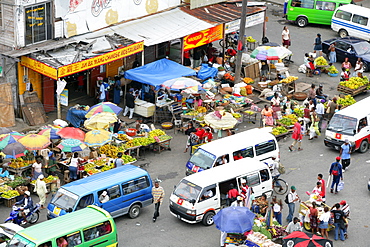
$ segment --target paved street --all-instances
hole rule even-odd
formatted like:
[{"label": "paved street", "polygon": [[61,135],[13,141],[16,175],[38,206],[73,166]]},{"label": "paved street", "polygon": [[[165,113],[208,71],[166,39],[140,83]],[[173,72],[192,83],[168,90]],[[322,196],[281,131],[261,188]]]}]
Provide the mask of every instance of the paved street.
[{"label": "paved street", "polygon": [[[220,233],[214,226],[206,227],[201,224],[191,225],[177,219],[170,214],[168,207],[168,198],[174,187],[185,174],[185,164],[190,155],[183,153],[185,145],[186,138],[182,133],[174,134],[172,130],[167,133],[175,137],[171,143],[172,151],[166,151],[160,154],[147,153],[144,159],[137,161],[137,165],[149,164],[143,167],[151,174],[153,179],[158,178],[163,180],[162,185],[166,192],[166,198],[160,210],[161,215],[155,223],[151,221],[154,210],[154,205],[143,209],[141,215],[136,219],[130,219],[126,216],[117,218],[116,222],[119,230],[119,245],[126,247],[154,246],[153,247],[219,246]],[[330,206],[344,199],[351,205],[351,219],[349,229],[349,239],[344,242],[339,241],[335,242],[335,246],[363,247],[368,246],[366,233],[369,233],[370,215],[366,210],[369,205],[369,192],[366,185],[370,175],[369,163],[364,162],[370,159],[369,151],[363,154],[357,153],[353,154],[349,171],[344,174],[345,189],[337,195],[327,194],[327,202]],[[310,141],[305,137],[302,145],[303,151],[288,152],[288,147],[292,141],[290,137],[279,142],[281,160],[288,172],[282,177],[291,185],[296,185],[298,193],[304,201],[309,198],[304,191],[311,191],[316,183],[316,177],[318,173],[323,173],[326,181],[330,165],[338,155],[338,151],[332,150],[324,146],[323,142],[324,134],[317,139]],[[282,13],[278,11],[283,8],[269,4],[268,13],[267,36],[271,42],[281,43],[281,33],[283,26],[287,25],[291,32],[293,57],[294,63],[290,67],[290,75],[299,76],[299,81],[310,83],[323,84],[325,92],[332,96],[336,93],[336,88],[339,78],[325,76],[310,78],[297,72],[297,66],[303,63],[303,53],[312,51],[314,39],[317,33],[321,33],[323,40],[335,37],[336,33],[326,26],[311,25],[303,28],[287,23],[281,17]],[[247,29],[246,36],[250,35],[259,40],[261,39],[262,25]],[[9,215],[10,209],[0,205],[0,220],[4,219]],[[239,126],[238,132],[260,126],[244,123]],[[46,210],[42,210],[41,221],[46,220]],[[287,214],[287,207],[284,203],[283,220]],[[356,100],[363,98],[370,94],[364,94],[357,96]],[[329,237],[333,240],[333,232],[329,232]],[[338,62],[337,68],[341,67]],[[35,201],[39,200],[34,197]]]}]

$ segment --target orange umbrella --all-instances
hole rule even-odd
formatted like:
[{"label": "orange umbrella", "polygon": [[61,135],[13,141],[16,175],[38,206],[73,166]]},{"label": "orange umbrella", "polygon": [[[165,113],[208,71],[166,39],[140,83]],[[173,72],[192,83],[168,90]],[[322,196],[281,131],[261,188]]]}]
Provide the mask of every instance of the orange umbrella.
[{"label": "orange umbrella", "polygon": [[56,134],[60,136],[65,139],[76,139],[82,141],[80,142],[84,142],[85,134],[85,132],[78,128],[72,127],[66,127],[56,132]]},{"label": "orange umbrella", "polygon": [[51,144],[50,139],[42,135],[34,134],[29,134],[19,139],[18,142],[25,146],[27,150],[40,150],[45,148]]}]

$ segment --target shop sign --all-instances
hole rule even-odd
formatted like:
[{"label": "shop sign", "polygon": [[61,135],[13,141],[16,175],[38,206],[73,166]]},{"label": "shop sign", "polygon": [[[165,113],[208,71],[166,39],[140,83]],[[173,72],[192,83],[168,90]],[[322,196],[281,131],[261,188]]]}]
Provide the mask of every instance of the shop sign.
[{"label": "shop sign", "polygon": [[198,32],[192,34],[185,37],[184,38],[184,51],[190,50],[203,45],[219,40],[223,38],[223,24],[219,25],[211,28]]},{"label": "shop sign", "polygon": [[68,106],[68,89],[64,89],[60,95],[60,104],[66,106]]},{"label": "shop sign", "polygon": [[63,66],[58,69],[58,78],[59,78],[89,69],[102,65],[106,64],[125,57],[135,54],[144,50],[144,42],[140,42],[124,47],[118,49],[95,57],[78,62]]},{"label": "shop sign", "polygon": [[[245,28],[250,27],[260,24],[264,22],[264,12],[260,12],[246,17],[246,24]],[[240,26],[240,19],[238,19],[225,24],[225,34],[231,33],[239,30]]]},{"label": "shop sign", "polygon": [[21,59],[21,65],[31,69],[39,73],[51,78],[55,80],[57,80],[57,69],[56,69],[41,62],[25,56],[22,56]]}]

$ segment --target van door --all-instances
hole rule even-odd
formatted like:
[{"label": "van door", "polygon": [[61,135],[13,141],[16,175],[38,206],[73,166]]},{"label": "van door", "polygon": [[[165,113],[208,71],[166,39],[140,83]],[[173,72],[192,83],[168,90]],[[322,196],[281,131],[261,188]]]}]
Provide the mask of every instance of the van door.
[{"label": "van door", "polygon": [[[243,177],[247,182],[248,186],[253,188],[253,193],[255,197],[259,197],[264,193],[270,191],[272,185],[270,174],[267,168],[262,170],[254,172]],[[268,183],[271,183],[270,187]]]},{"label": "van door", "polygon": [[273,139],[268,141],[259,143],[255,145],[255,155],[257,159],[263,162],[267,162],[271,161],[271,157],[276,156],[278,156],[278,146],[275,140],[274,141]]},{"label": "van door", "polygon": [[86,206],[95,204],[95,200],[93,194],[89,194],[85,196],[81,197],[77,205],[76,210],[82,209],[88,207]]},{"label": "van door", "polygon": [[213,209],[216,213],[220,208],[220,194],[217,188],[216,187],[216,183],[212,185],[204,188],[200,194],[200,196],[196,205],[197,215],[204,214],[209,211]]},{"label": "van door", "polygon": [[122,186],[122,190],[123,196],[121,199],[123,203],[121,203],[121,207],[123,208],[123,212],[125,215],[128,211],[132,203],[136,201],[142,203],[143,207],[147,206],[145,202],[151,198],[151,191],[149,192],[147,188],[150,186],[150,182],[146,176],[142,176],[144,177],[137,178],[123,183]]},{"label": "van door", "polygon": [[115,185],[111,187],[98,192],[98,200],[99,198],[98,206],[108,211],[112,216],[112,217],[116,217],[122,214],[123,214],[122,201],[123,201],[122,196],[121,190],[119,185]]},{"label": "van door", "polygon": [[[369,142],[370,138],[370,127],[369,125],[370,115],[359,120],[357,130],[357,132],[355,136],[356,146],[358,146],[360,150],[360,152],[364,151],[364,152],[368,151],[363,148],[361,149],[361,143],[365,141]],[[367,145],[365,144],[364,144],[362,145]]]}]

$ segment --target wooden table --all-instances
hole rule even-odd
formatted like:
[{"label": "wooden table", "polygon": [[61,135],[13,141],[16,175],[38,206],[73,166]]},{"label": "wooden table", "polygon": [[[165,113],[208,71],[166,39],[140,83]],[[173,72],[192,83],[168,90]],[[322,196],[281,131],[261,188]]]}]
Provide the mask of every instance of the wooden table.
[{"label": "wooden table", "polygon": [[23,173],[31,169],[32,165],[32,164],[29,165],[24,167],[18,168],[14,168],[9,166],[7,170],[16,174],[19,176],[22,176],[22,172]]}]

